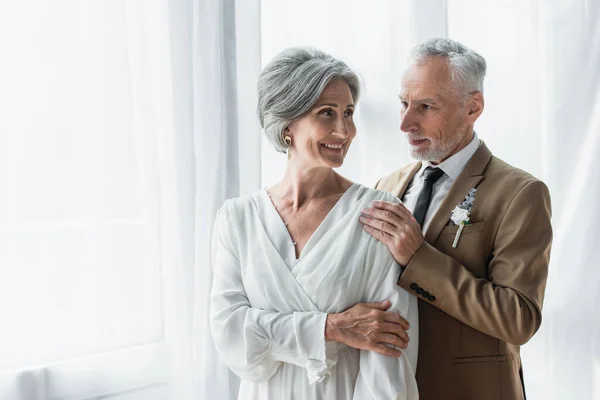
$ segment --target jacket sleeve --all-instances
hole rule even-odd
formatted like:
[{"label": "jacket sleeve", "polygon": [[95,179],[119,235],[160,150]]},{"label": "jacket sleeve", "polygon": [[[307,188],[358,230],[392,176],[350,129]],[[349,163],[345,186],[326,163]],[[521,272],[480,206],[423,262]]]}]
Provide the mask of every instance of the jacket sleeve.
[{"label": "jacket sleeve", "polygon": [[491,336],[515,345],[524,345],[535,333],[541,325],[541,312],[547,276],[552,236],[550,199],[547,187],[540,181],[532,181],[525,185],[516,195],[506,210],[493,241],[493,249],[489,263],[487,280],[476,277],[457,261],[425,242],[406,267],[398,282],[401,287],[408,289],[413,285],[421,287],[435,297],[431,304],[471,327]]}]

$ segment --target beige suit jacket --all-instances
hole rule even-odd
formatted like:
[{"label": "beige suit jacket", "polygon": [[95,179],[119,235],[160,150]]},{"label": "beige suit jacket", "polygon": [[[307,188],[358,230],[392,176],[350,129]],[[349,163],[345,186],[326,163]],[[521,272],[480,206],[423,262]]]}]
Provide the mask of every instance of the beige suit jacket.
[{"label": "beige suit jacket", "polygon": [[[425,233],[425,241],[401,275],[398,284],[419,297],[419,320],[420,326],[417,377],[421,400],[469,399],[476,400],[504,400],[523,399],[520,347],[534,335],[541,323],[541,312],[547,276],[552,234],[550,197],[546,185],[529,174],[512,166],[493,156],[482,141],[479,147],[451,188]],[[456,248],[451,247],[458,227],[448,225],[451,213],[455,206],[462,202],[471,188],[477,188],[471,215],[472,224],[465,227]],[[403,168],[380,180],[376,187],[402,198],[406,188],[422,164],[418,162]]]}]

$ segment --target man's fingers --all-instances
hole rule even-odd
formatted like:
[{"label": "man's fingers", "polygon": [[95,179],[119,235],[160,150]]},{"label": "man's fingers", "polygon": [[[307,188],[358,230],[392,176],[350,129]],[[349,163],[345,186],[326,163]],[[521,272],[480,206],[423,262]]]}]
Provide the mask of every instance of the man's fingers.
[{"label": "man's fingers", "polygon": [[387,224],[392,230],[403,223],[401,218],[397,214],[393,212],[388,210],[384,210],[373,207],[371,208],[364,208],[362,211],[362,215],[372,219],[377,220],[381,223]]},{"label": "man's fingers", "polygon": [[393,203],[382,201],[374,201],[372,204],[374,208],[385,210],[392,212],[398,216],[399,218],[404,219],[412,217],[412,213],[401,203]]},{"label": "man's fingers", "polygon": [[374,346],[372,350],[389,357],[399,357],[403,354],[402,353],[401,351],[390,347],[385,345],[386,344],[378,344]]},{"label": "man's fingers", "polygon": [[[367,226],[375,229],[391,236],[396,235],[398,230],[398,226],[394,224],[382,219],[378,219],[378,217],[374,216],[364,216],[364,215],[359,218],[359,220],[365,227]],[[400,224],[402,222],[394,222]]]},{"label": "man's fingers", "polygon": [[364,230],[376,239],[383,243],[387,245],[391,242],[392,238],[392,236],[391,235],[372,227],[364,223],[363,228]]}]

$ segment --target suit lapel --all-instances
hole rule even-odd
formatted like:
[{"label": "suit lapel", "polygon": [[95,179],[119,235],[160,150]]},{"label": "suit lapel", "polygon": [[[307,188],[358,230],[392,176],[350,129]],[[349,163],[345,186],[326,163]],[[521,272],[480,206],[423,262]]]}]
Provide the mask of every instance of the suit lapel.
[{"label": "suit lapel", "polygon": [[482,140],[480,146],[473,156],[467,163],[465,168],[453,184],[450,189],[433,218],[425,234],[425,239],[429,244],[433,245],[441,232],[448,222],[452,211],[456,206],[462,202],[470,189],[477,187],[484,178],[483,173],[492,156],[491,152]]},{"label": "suit lapel", "polygon": [[407,188],[409,183],[410,183],[415,175],[419,170],[423,164],[420,162],[416,162],[406,171],[400,176],[396,185],[390,192],[400,199],[402,199]]}]

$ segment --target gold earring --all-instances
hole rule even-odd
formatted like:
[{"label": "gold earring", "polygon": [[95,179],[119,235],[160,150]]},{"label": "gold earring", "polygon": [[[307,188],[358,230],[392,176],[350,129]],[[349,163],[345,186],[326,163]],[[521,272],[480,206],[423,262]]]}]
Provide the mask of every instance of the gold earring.
[{"label": "gold earring", "polygon": [[285,137],[284,135],[284,142],[285,142],[287,146],[286,153],[289,159],[291,158],[290,147],[291,149],[292,140],[290,136],[286,135]]}]

